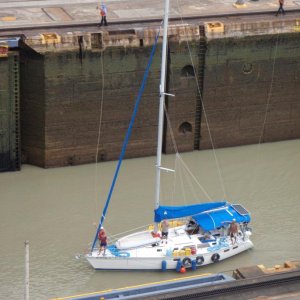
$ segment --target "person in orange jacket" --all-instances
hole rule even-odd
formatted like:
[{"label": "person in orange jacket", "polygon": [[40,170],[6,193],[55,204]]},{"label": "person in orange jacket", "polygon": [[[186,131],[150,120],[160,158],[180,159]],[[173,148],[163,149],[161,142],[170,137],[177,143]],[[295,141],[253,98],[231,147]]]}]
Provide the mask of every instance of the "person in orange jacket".
[{"label": "person in orange jacket", "polygon": [[105,5],[103,3],[100,8],[100,12],[101,20],[99,25],[97,26],[102,26],[104,23],[104,26],[108,26],[107,20],[106,16],[107,18],[107,9]]},{"label": "person in orange jacket", "polygon": [[100,244],[99,254],[100,254],[102,250],[103,251],[103,255],[105,255],[107,244],[107,236],[102,226],[98,233],[99,244]]}]

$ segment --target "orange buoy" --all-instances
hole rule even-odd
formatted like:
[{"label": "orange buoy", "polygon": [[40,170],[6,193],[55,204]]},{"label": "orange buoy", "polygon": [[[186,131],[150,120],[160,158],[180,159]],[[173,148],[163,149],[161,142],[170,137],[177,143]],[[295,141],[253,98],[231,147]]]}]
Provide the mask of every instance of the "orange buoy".
[{"label": "orange buoy", "polygon": [[186,268],[183,266],[181,267],[179,272],[181,273],[185,273],[186,272]]}]

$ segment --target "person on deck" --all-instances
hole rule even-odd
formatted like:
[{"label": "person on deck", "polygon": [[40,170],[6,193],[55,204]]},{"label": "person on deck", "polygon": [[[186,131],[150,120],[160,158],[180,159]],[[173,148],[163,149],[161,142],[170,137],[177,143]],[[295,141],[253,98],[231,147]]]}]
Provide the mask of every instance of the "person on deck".
[{"label": "person on deck", "polygon": [[[237,242],[238,226],[235,219],[233,219],[230,225],[229,229],[229,233],[232,244],[235,244]],[[234,239],[234,243],[233,241]]]},{"label": "person on deck", "polygon": [[168,220],[163,220],[161,225],[162,239],[163,239],[167,240],[168,236],[169,224]]},{"label": "person on deck", "polygon": [[100,254],[102,250],[103,251],[103,255],[105,255],[107,244],[107,237],[105,232],[102,226],[98,233],[99,244],[100,244],[99,254]]},{"label": "person on deck", "polygon": [[103,3],[100,8],[101,21],[99,25],[97,26],[102,26],[104,23],[104,26],[108,26],[107,20],[106,15],[107,17],[107,9],[105,5]]}]

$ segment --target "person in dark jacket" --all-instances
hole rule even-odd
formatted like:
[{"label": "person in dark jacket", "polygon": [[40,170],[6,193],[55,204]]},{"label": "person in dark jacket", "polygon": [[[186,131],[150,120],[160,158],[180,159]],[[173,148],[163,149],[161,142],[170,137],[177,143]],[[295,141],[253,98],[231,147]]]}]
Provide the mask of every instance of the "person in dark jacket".
[{"label": "person in dark jacket", "polygon": [[280,13],[284,15],[285,13],[284,8],[283,10],[284,0],[279,0],[279,6],[278,10],[276,14],[277,17],[279,13],[280,15]]}]

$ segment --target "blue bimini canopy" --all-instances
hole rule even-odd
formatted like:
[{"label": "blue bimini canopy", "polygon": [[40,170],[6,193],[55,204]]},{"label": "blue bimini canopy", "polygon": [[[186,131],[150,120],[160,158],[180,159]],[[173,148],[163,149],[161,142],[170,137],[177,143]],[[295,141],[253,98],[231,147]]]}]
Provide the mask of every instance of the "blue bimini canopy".
[{"label": "blue bimini canopy", "polygon": [[209,211],[203,212],[199,214],[192,216],[195,221],[204,231],[208,231],[213,230],[219,227],[229,225],[234,218],[237,223],[250,222],[251,218],[249,213],[240,205],[229,204],[227,206]]},{"label": "blue bimini canopy", "polygon": [[153,212],[155,213],[155,217],[154,221],[156,222],[160,222],[165,219],[173,219],[196,215],[201,213],[205,211],[209,211],[213,209],[220,208],[226,206],[227,202],[213,202],[211,203],[204,203],[192,205],[184,206],[160,206]]}]

